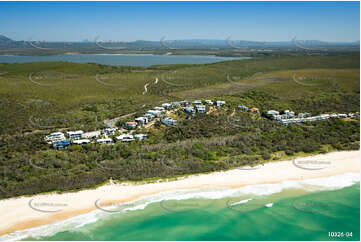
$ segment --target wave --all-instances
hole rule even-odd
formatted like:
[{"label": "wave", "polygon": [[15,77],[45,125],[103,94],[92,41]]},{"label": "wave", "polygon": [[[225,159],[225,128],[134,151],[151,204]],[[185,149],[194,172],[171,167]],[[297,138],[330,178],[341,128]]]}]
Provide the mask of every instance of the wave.
[{"label": "wave", "polygon": [[[209,199],[219,199],[228,197],[257,196],[264,196],[279,193],[283,190],[296,188],[308,191],[336,190],[353,185],[360,181],[360,173],[347,173],[345,174],[328,177],[293,181],[287,181],[277,184],[268,184],[250,185],[235,189],[210,187],[196,190],[182,190],[163,192],[154,195],[143,197],[131,202],[121,204],[121,206],[115,205],[103,207],[110,211],[116,207],[120,210],[115,212],[123,213],[145,209],[149,204],[160,202],[167,200]],[[15,232],[6,235],[0,236],[0,241],[15,241],[30,237],[35,238],[50,236],[61,231],[70,231],[92,223],[96,222],[101,218],[112,215],[101,210],[96,210],[86,214],[77,216],[58,222],[33,228]],[[245,199],[231,205],[246,203],[253,199]],[[273,204],[268,204],[270,208]]]}]

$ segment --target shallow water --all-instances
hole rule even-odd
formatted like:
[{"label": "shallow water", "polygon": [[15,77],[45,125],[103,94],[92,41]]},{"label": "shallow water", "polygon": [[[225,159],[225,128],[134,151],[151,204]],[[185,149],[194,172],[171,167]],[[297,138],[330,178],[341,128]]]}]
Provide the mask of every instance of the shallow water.
[{"label": "shallow water", "polygon": [[[249,186],[237,189],[208,188],[203,190],[193,191],[179,191],[167,192],[148,197],[126,205],[109,207],[59,223],[16,233],[0,239],[49,240],[360,240],[360,191],[359,174],[345,174],[332,177],[274,184]],[[339,236],[333,237],[329,236],[329,232],[343,232]]]},{"label": "shallow water", "polygon": [[0,63],[15,63],[38,62],[61,61],[67,62],[82,63],[94,63],[106,65],[141,66],[161,65],[174,64],[202,64],[213,63],[223,61],[242,59],[248,59],[246,58],[218,57],[213,56],[191,55],[128,55],[84,54],[75,54],[73,55],[65,55],[43,56],[10,56],[0,55]]}]

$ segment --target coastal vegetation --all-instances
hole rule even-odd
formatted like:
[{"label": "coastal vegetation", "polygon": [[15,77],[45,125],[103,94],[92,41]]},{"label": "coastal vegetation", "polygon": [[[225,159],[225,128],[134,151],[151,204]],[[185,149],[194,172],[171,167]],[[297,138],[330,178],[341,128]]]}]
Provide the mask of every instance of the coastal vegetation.
[{"label": "coastal vegetation", "polygon": [[[110,180],[142,180],[157,177],[168,177],[227,169],[248,165],[252,166],[299,155],[322,153],[337,150],[359,150],[359,119],[330,120],[306,124],[295,124],[284,126],[265,118],[266,110],[293,110],[298,113],[307,112],[314,114],[359,112],[360,95],[359,88],[359,53],[352,52],[317,56],[309,55],[257,57],[249,60],[241,60],[201,65],[169,65],[145,67],[109,66],[94,64],[78,64],[59,62],[15,64],[0,64],[0,198],[4,198],[53,191],[64,191],[92,187]],[[88,144],[83,146],[74,145],[64,150],[53,150],[42,138],[51,132],[82,129],[89,132],[106,126],[102,121],[135,113],[126,117],[130,119],[163,102],[200,99],[205,99],[226,100],[226,105],[207,114],[187,115],[180,110],[173,115],[180,122],[176,126],[170,127],[157,123],[150,128],[142,130],[150,135],[147,140],[109,145]],[[260,114],[242,112],[236,108],[239,104],[260,108]],[[148,83],[147,93],[143,87]]]}]

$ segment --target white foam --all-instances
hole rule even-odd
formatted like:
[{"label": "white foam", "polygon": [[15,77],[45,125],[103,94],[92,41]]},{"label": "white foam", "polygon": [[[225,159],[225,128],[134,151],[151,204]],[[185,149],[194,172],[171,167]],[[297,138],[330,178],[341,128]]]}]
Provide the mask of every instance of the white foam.
[{"label": "white foam", "polygon": [[269,203],[264,206],[268,208],[269,208],[273,206],[273,203]]},{"label": "white foam", "polygon": [[[163,192],[150,196],[144,197],[132,202],[124,203],[127,207],[119,210],[119,212],[128,212],[145,209],[150,204],[167,200],[209,199],[219,199],[227,197],[239,197],[246,196],[251,197],[268,195],[281,192],[282,190],[294,188],[302,189],[308,191],[333,190],[339,189],[350,186],[360,181],[360,173],[347,173],[345,174],[322,178],[311,179],[296,181],[285,181],[279,184],[267,184],[251,185],[235,189],[215,188],[210,188],[198,190],[182,190]],[[0,236],[0,240],[20,240],[29,237],[38,237],[49,236],[61,231],[70,230],[95,222],[100,218],[105,216],[109,216],[111,214],[98,210],[92,212],[84,215],[80,215],[63,221],[12,233],[4,236]],[[248,202],[252,199],[245,199],[231,205],[234,205]],[[112,206],[104,207],[104,209],[111,210],[115,205]],[[274,204],[266,204],[266,207],[270,207]]]},{"label": "white foam", "polygon": [[230,204],[230,206],[239,205],[239,204],[243,204],[247,203],[253,199],[244,199],[246,200],[241,200],[241,201]]}]

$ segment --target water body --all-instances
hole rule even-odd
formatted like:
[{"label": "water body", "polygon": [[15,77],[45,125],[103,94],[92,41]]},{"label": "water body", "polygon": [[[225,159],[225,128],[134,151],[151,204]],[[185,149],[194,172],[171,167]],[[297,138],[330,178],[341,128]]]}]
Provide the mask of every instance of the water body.
[{"label": "water body", "polygon": [[[347,240],[358,241],[360,237],[360,191],[359,174],[350,173],[326,178],[312,179],[304,181],[290,181],[279,184],[271,184],[248,186],[237,189],[221,189],[211,188],[195,191],[172,191],[151,196],[126,205],[106,207],[85,215],[78,216],[64,221],[0,237],[0,240],[8,239],[39,240],[183,240],[244,240],[248,241],[261,240],[280,240],[284,241],[301,240]],[[328,232],[340,232],[331,236]]]},{"label": "water body", "polygon": [[14,56],[4,55],[0,56],[0,63],[15,63],[38,62],[45,62],[60,61],[78,63],[94,63],[106,65],[110,65],[139,66],[163,65],[172,64],[205,64],[231,60],[250,59],[247,57],[240,58],[226,57],[206,56],[200,55],[129,55],[99,54],[76,54],[72,55],[66,55],[44,56]]}]

